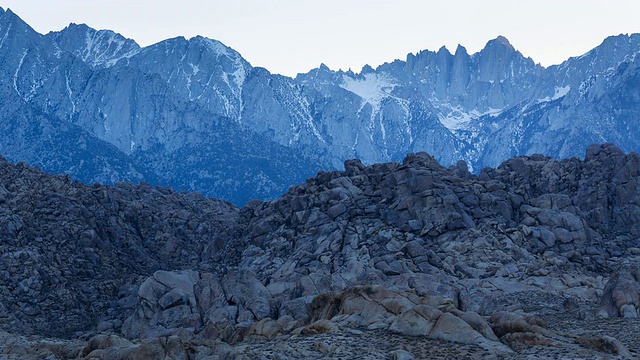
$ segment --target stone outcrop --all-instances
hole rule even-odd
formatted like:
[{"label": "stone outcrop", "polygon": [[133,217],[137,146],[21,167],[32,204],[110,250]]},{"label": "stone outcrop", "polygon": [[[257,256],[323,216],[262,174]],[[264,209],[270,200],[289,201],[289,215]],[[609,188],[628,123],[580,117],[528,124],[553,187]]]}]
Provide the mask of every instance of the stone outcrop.
[{"label": "stone outcrop", "polygon": [[[587,358],[617,354],[622,357],[637,352],[624,331],[611,330],[611,338],[603,338],[587,323],[596,321],[613,328],[618,324],[595,314],[635,321],[639,310],[637,256],[640,252],[639,156],[634,153],[626,155],[611,144],[590,146],[584,160],[574,158],[560,161],[537,155],[510,159],[496,169],[484,169],[478,176],[469,173],[463,162],[447,170],[426,153],[411,154],[402,162],[365,166],[356,160],[346,161],[344,171],[321,172],[272,202],[252,201],[240,209],[223,202],[146,185],[84,186],[65,177],[45,175],[34,169],[2,163],[0,226],[3,230],[1,284],[0,318],[6,331],[75,336],[74,331],[83,330],[85,357],[184,356],[227,356],[264,351],[250,344],[293,344],[268,350],[284,358],[344,356],[351,350],[332,338],[357,346],[359,336],[382,338],[400,337],[409,344],[415,337],[434,344],[457,343],[458,348],[489,356],[516,356],[558,351],[578,353]],[[80,305],[73,329],[55,326],[63,308]],[[380,354],[387,358],[417,356],[417,349],[389,348]]]},{"label": "stone outcrop", "polygon": [[210,336],[230,342],[246,335],[246,325],[273,316],[270,293],[256,278],[251,272],[244,270],[231,270],[219,279],[216,274],[187,270],[170,272],[157,271],[140,285],[137,295],[139,300],[134,313],[126,319],[122,327],[122,332],[127,338],[137,339],[204,331]]}]

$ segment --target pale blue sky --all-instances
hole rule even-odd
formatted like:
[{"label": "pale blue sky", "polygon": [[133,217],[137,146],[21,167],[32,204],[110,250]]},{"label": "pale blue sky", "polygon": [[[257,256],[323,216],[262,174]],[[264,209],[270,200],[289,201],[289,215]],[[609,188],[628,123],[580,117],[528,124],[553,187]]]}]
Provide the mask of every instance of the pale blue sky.
[{"label": "pale blue sky", "polygon": [[62,0],[54,1],[32,0],[0,0],[0,7],[11,9],[41,33],[64,28],[69,22],[84,23],[98,29],[111,29],[135,40],[144,46],[172,37],[201,35],[219,40],[238,51],[254,66],[263,66],[273,72],[289,75],[307,71],[323,63],[336,70],[340,68],[358,71],[367,63],[373,66],[399,58],[404,60],[407,53],[425,49],[436,50],[444,45],[453,52],[459,42],[471,53],[479,51],[490,39],[503,34],[523,54],[546,66],[559,63],[571,56],[580,55],[601,43],[605,36],[640,32],[640,0],[485,0],[455,0],[441,1],[399,0],[187,0],[176,1],[160,0]]}]

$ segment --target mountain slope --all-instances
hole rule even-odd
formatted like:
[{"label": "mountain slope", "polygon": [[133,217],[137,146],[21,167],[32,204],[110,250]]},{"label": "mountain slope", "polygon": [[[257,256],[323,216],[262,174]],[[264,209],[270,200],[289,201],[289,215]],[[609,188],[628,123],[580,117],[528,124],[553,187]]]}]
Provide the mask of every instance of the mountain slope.
[{"label": "mountain slope", "polygon": [[[163,44],[141,50],[131,41],[109,31],[96,31],[85,26],[71,26],[58,33],[39,35],[8,10],[0,15],[0,31],[7,40],[0,48],[2,80],[6,85],[0,89],[1,106],[7,108],[3,113],[2,122],[13,126],[1,133],[7,158],[41,166],[47,171],[68,173],[78,179],[89,182],[146,181],[229,199],[241,205],[252,198],[268,198],[284,192],[292,184],[303,180],[317,171],[321,163],[243,127],[225,111],[219,112],[221,103],[234,100],[216,88],[202,87],[221,96],[219,102],[206,98],[200,103],[185,95],[194,89],[181,82],[183,77],[172,77],[156,68],[150,70],[139,64],[149,64]],[[175,39],[188,45],[206,62],[218,51],[228,51],[221,44],[206,39],[198,38],[190,41]],[[31,136],[18,145],[15,131],[33,129]],[[236,72],[231,83],[242,86],[242,75]],[[99,165],[87,167],[82,160],[95,159]],[[57,125],[46,125],[36,114],[48,119]],[[22,125],[18,126],[11,114],[19,114]],[[213,66],[210,77],[217,76],[220,68]],[[225,89],[230,94],[239,91],[237,86]],[[113,155],[106,156],[96,153],[97,149]],[[216,80],[227,84],[226,78]],[[159,61],[171,61],[168,56]],[[76,145],[82,137],[83,145]],[[74,129],[72,135],[66,128]],[[251,68],[245,61],[242,65]],[[14,109],[20,103],[20,110]]]}]

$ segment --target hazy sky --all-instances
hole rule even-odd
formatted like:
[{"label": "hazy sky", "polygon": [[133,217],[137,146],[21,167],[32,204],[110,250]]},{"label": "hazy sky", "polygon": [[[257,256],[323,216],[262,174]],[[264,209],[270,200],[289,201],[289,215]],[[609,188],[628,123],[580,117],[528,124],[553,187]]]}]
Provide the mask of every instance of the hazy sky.
[{"label": "hazy sky", "polygon": [[85,23],[93,28],[114,30],[144,46],[172,37],[201,35],[219,40],[240,52],[252,65],[265,67],[272,72],[289,75],[307,71],[323,63],[335,70],[340,68],[358,71],[367,63],[374,67],[384,62],[406,58],[406,54],[426,49],[437,50],[444,45],[453,52],[458,44],[464,45],[471,54],[478,51],[491,39],[503,34],[522,53],[545,66],[559,63],[571,56],[580,55],[598,45],[609,35],[640,32],[640,0],[442,0],[436,1],[402,0],[185,0],[178,1],[159,0],[0,0],[0,8],[10,8],[40,33],[63,29],[70,22]]}]

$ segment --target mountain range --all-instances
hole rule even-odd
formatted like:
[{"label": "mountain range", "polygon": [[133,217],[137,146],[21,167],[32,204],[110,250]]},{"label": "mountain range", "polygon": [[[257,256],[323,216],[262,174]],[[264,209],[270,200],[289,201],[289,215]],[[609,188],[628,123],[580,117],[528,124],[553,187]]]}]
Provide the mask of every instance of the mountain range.
[{"label": "mountain range", "polygon": [[435,52],[426,50],[376,67],[365,66],[359,73],[332,70],[323,65],[293,78],[270,73],[266,68],[254,67],[236,51],[216,40],[199,37],[170,39],[145,47],[112,31],[72,24],[61,31],[40,35],[10,10],[0,9],[0,152],[11,162],[21,161],[52,173],[65,173],[85,183],[147,182],[222,198],[241,205],[252,199],[273,199],[322,169],[341,167],[346,159],[359,158],[366,164],[401,160],[408,152],[426,151],[447,167],[463,159],[472,173],[513,156],[540,153],[557,158],[580,156],[590,143],[612,142],[627,152],[640,149],[639,129],[640,101],[640,34],[612,36],[586,54],[546,68],[520,54],[503,35],[489,41],[481,51],[470,55],[461,45],[452,53],[444,47]]}]

